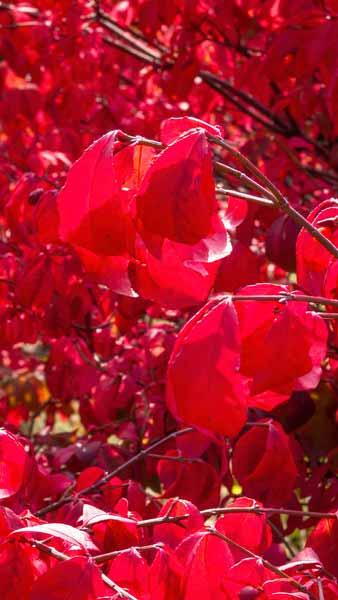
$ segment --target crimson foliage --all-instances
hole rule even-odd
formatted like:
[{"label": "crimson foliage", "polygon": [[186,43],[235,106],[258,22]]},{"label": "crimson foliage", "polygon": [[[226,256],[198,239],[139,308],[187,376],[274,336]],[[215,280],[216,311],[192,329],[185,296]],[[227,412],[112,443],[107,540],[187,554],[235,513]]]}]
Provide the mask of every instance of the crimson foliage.
[{"label": "crimson foliage", "polygon": [[0,5],[1,148],[0,201],[1,226],[0,255],[1,392],[0,405],[0,589],[3,600],[84,600],[128,598],[132,600],[335,600],[338,596],[338,486],[337,482],[338,264],[338,117],[338,3],[334,0],[227,0],[124,0],[113,2],[106,0],[36,0]]}]

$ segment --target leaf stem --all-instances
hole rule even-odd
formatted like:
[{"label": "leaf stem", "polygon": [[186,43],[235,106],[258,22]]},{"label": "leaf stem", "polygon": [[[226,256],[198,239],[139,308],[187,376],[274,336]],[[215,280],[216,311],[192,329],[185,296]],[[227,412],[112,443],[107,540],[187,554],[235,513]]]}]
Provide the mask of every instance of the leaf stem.
[{"label": "leaf stem", "polygon": [[275,205],[283,212],[287,214],[298,224],[305,229],[323,246],[336,258],[338,258],[338,248],[311,223],[291,205],[271,180],[265,175],[245,156],[238,150],[222,138],[208,134],[209,141],[221,147],[229,152],[245,168],[257,178],[261,185],[265,187],[265,193],[270,192]]},{"label": "leaf stem", "polygon": [[274,205],[272,201],[266,198],[264,198],[256,196],[243,192],[235,190],[222,188],[223,187],[217,187],[216,192],[226,196],[232,196],[242,198],[260,204],[267,206],[272,206]]},{"label": "leaf stem", "polygon": [[122,554],[128,553],[131,549],[141,552],[150,550],[154,549],[163,548],[165,545],[160,542],[158,543],[141,546],[133,546],[119,550],[114,551],[94,556],[93,560],[97,563],[105,562]]}]

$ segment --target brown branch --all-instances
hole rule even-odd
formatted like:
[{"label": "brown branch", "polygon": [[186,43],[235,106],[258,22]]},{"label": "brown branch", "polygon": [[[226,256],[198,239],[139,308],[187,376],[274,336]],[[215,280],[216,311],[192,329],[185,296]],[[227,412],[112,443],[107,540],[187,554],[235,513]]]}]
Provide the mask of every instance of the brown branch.
[{"label": "brown branch", "polygon": [[226,82],[221,80],[217,81],[199,73],[200,76],[205,83],[224,97],[235,106],[243,113],[246,114],[268,129],[278,134],[282,134],[286,135],[285,130],[279,125],[275,124],[274,119],[272,119],[272,114],[269,115],[269,120],[256,113],[257,109],[250,107],[250,103],[246,103],[240,100],[243,94],[241,91],[234,88]]},{"label": "brown branch", "polygon": [[305,302],[322,305],[329,305],[338,306],[338,299],[333,299],[317,296],[310,296],[301,294],[289,293],[279,293],[281,294],[262,295],[264,294],[250,295],[229,295],[233,301],[294,301]]},{"label": "brown branch", "polygon": [[119,49],[135,58],[147,63],[154,65],[154,60],[142,52],[131,46],[128,46],[124,43],[120,41],[105,37],[104,36],[103,41],[109,45],[113,46]]},{"label": "brown branch", "polygon": [[[236,514],[251,513],[259,515],[263,514],[270,515],[276,514],[281,515],[296,516],[306,518],[318,518],[337,519],[335,513],[329,513],[310,511],[306,511],[291,509],[258,507],[260,506],[243,507],[231,506],[219,507],[208,509],[200,510],[201,515],[207,518],[214,516],[229,514]],[[182,515],[157,517],[149,519],[141,520],[136,522],[136,527],[147,527],[165,523],[176,523],[189,518],[190,514],[184,514]]]},{"label": "brown branch", "polygon": [[[315,167],[311,167],[310,165],[303,165],[296,154],[291,150],[291,148],[280,139],[276,137],[275,142],[297,167],[303,171],[323,181],[327,181],[331,185],[337,184],[338,180],[338,177],[332,173],[323,169],[319,169]],[[303,137],[307,141],[309,140],[303,132],[301,137]],[[312,141],[310,142],[316,146],[316,142]],[[309,151],[306,147],[303,149]]]},{"label": "brown branch", "polygon": [[0,10],[4,10],[20,12],[24,14],[37,16],[39,15],[39,11],[37,8],[33,7],[25,6],[26,7],[20,6],[16,6],[13,4],[2,2],[0,2]]},{"label": "brown branch", "polygon": [[[59,551],[54,548],[47,545],[46,544],[36,540],[29,540],[24,538],[19,541],[23,542],[28,543],[42,552],[60,561],[64,561],[69,560],[73,558]],[[100,573],[101,577],[104,583],[116,592],[122,597],[128,600],[137,600],[137,598],[122,588],[117,584],[111,580],[108,576],[101,572]],[[95,561],[97,557],[87,557]]]},{"label": "brown branch", "polygon": [[246,554],[248,556],[260,562],[266,568],[280,577],[288,581],[292,586],[308,596],[312,600],[316,600],[316,598],[310,593],[308,589],[286,573],[282,570],[274,565],[269,561],[251,551],[220,532],[211,527],[207,528],[210,533]]},{"label": "brown branch", "polygon": [[218,174],[222,176],[225,175],[230,175],[238,179],[247,185],[248,187],[265,196],[268,195],[273,202],[274,198],[273,195],[266,189],[244,173],[228,165],[226,165],[216,160],[214,163],[215,169]]},{"label": "brown branch", "polygon": [[218,83],[225,88],[232,94],[240,98],[245,102],[250,105],[259,112],[268,118],[272,122],[277,126],[281,133],[288,134],[294,133],[286,123],[260,102],[250,94],[247,93],[242,90],[236,88],[227,81],[220,78],[216,75],[210,72],[206,71],[207,72],[201,72],[201,77],[208,81],[209,80],[213,80]]},{"label": "brown branch", "polygon": [[153,453],[149,453],[148,456],[155,459],[171,461],[185,463],[195,463],[195,462],[199,463],[203,462],[201,459],[197,458],[188,458],[179,456],[165,455],[157,454]]},{"label": "brown branch", "polygon": [[129,135],[125,132],[119,131],[118,135],[118,139],[123,142],[139,144],[153,147],[158,149],[161,150],[165,149],[166,147],[163,143],[156,140],[149,139],[139,135],[133,136]]},{"label": "brown branch", "polygon": [[146,42],[140,41],[140,37],[135,35],[135,33],[123,28],[110,18],[108,14],[98,7],[97,14],[97,18],[99,22],[102,26],[122,39],[125,43],[129,44],[146,56],[153,60],[157,62],[161,60],[162,56],[161,52],[154,48],[150,47]]},{"label": "brown branch", "polygon": [[47,23],[45,23],[34,21],[26,21],[24,22],[15,22],[8,24],[0,24],[0,29],[7,29],[7,30],[20,28],[25,27],[41,27],[45,26],[48,27]]},{"label": "brown branch", "polygon": [[[250,94],[234,87],[230,82],[219,77],[215,74],[208,71],[201,70],[198,74],[205,83],[233,104],[242,112],[272,131],[287,138],[297,135],[310,144],[328,160],[330,154],[320,143],[308,136],[286,110],[287,122],[278,116],[270,109]],[[156,43],[150,44],[141,33],[132,28],[122,27],[117,23],[105,12],[98,8],[95,15],[96,21],[103,27],[119,38],[122,42],[109,38],[104,38],[105,42],[116,47],[125,52],[146,63],[151,64],[156,68],[168,69],[174,66],[174,61],[165,56],[167,48]],[[336,182],[337,178],[327,171],[319,171],[315,167],[304,166],[298,161],[297,166],[313,176],[322,178],[326,181]],[[232,46],[237,52],[240,48]]]},{"label": "brown branch", "polygon": [[87,332],[90,331],[96,331],[104,329],[109,327],[113,325],[114,321],[111,314],[109,320],[97,325],[84,325],[77,323],[72,322],[72,327],[79,330]]},{"label": "brown branch", "polygon": [[271,528],[285,547],[289,553],[291,557],[295,557],[295,553],[293,549],[283,534],[283,533],[272,520],[268,518],[267,520]]},{"label": "brown branch", "polygon": [[235,190],[222,188],[223,187],[216,187],[216,192],[226,196],[230,196],[242,198],[262,205],[267,206],[274,206],[274,204],[271,199],[270,201],[269,199],[256,196],[243,192]]},{"label": "brown branch", "polygon": [[203,80],[206,81],[207,85],[219,93],[240,110],[242,113],[246,114],[265,127],[276,133],[282,133],[283,131],[278,127],[271,122],[265,119],[258,115],[249,107],[244,104],[239,100],[229,91],[221,85],[214,81],[210,80],[209,81],[202,77]]},{"label": "brown branch", "polygon": [[98,491],[101,487],[107,483],[113,478],[118,475],[124,470],[145,457],[156,448],[170,440],[190,432],[194,430],[191,426],[183,429],[172,432],[166,436],[154,442],[147,447],[143,449],[135,455],[112,471],[108,473],[91,485],[83,489],[77,494],[73,496],[68,496],[60,499],[46,506],[35,513],[38,516],[42,516],[49,512],[53,511],[62,506],[70,502],[78,500],[81,497],[94,492]]},{"label": "brown branch", "polygon": [[141,552],[165,547],[163,543],[159,542],[160,543],[156,543],[142,546],[132,546],[127,548],[106,553],[94,556],[93,560],[97,563],[105,562],[122,554],[128,553],[131,549]]},{"label": "brown branch", "polygon": [[270,179],[266,176],[245,156],[222,138],[209,135],[208,136],[209,141],[220,146],[228,151],[234,158],[240,162],[242,166],[252,173],[258,180],[272,195],[276,206],[283,212],[287,214],[298,224],[305,229],[323,246],[336,258],[338,258],[338,248],[311,223],[293,207],[289,203],[287,199],[283,195]]}]

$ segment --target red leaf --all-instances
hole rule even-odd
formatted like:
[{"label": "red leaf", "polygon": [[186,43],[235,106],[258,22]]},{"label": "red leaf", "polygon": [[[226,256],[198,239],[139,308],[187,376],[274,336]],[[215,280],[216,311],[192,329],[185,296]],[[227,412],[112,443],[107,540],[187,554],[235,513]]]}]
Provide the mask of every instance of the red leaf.
[{"label": "red leaf", "polygon": [[41,535],[48,536],[52,536],[61,539],[69,545],[74,546],[83,550],[88,551],[98,550],[87,533],[69,525],[62,523],[44,523],[38,525],[18,528],[9,535],[14,536],[25,534],[37,534],[39,538]]},{"label": "red leaf", "polygon": [[188,517],[177,523],[163,523],[154,526],[154,540],[157,542],[162,542],[174,548],[188,535],[203,527],[204,521],[197,507],[187,500],[184,500],[176,498],[171,498],[163,505],[157,517],[189,515]]},{"label": "red leaf", "polygon": [[93,541],[105,552],[122,549],[139,544],[139,531],[137,528],[135,520],[116,514],[109,514],[104,512],[85,520],[84,524],[91,527],[93,531]]},{"label": "red leaf", "polygon": [[[163,487],[163,497],[179,496],[184,499],[189,500],[195,504],[201,509],[207,508],[211,506],[218,505],[220,496],[220,479],[215,468],[210,464],[200,459],[193,462],[179,462],[164,458],[158,461],[157,470],[161,482]],[[180,455],[174,450],[166,452],[164,456],[175,457]]]},{"label": "red leaf", "polygon": [[163,121],[161,124],[161,141],[165,144],[169,144],[182,134],[194,129],[201,129],[214,136],[218,137],[224,135],[221,126],[213,126],[199,119],[192,117],[173,117]]},{"label": "red leaf", "polygon": [[268,506],[280,505],[290,497],[295,484],[298,472],[291,449],[289,439],[280,425],[269,420],[261,422],[242,435],[236,443],[233,456],[233,473],[247,495],[259,500]]},{"label": "red leaf", "polygon": [[168,239],[164,241],[161,250],[161,257],[156,257],[148,251],[141,239],[139,239],[136,253],[137,261],[130,263],[129,272],[131,282],[133,287],[139,294],[143,298],[151,300],[170,308],[180,308],[198,305],[207,300],[216,277],[218,263],[194,260],[193,255],[194,246],[185,246],[176,244]]},{"label": "red leaf", "polygon": [[148,587],[149,566],[141,555],[135,549],[131,548],[129,551],[121,554],[112,560],[108,573],[108,576],[121,587],[127,590],[139,600],[148,600],[149,596]]},{"label": "red leaf", "polygon": [[196,130],[180,138],[165,149],[156,159],[146,173],[137,195],[137,215],[140,222],[141,230],[178,242],[189,244],[194,244],[210,234],[212,225],[212,217],[217,210],[212,172],[212,161],[205,133],[200,130]]},{"label": "red leaf", "polygon": [[167,401],[169,408],[175,416],[185,422],[226,435],[236,435],[245,423],[246,417],[246,403],[247,391],[245,381],[239,373],[239,328],[235,310],[230,300],[208,302],[180,331],[169,362]]},{"label": "red leaf", "polygon": [[313,549],[319,557],[325,568],[338,578],[338,565],[337,561],[338,549],[338,516],[336,513],[336,518],[328,519],[324,518],[319,521],[317,525],[311,533],[307,541],[307,546]]},{"label": "red leaf", "polygon": [[12,434],[2,429],[0,431],[0,460],[1,464],[0,475],[0,499],[9,498],[18,492],[24,481],[27,461],[27,456],[23,447]]},{"label": "red leaf", "polygon": [[234,292],[246,285],[260,281],[262,277],[260,271],[263,261],[263,257],[254,253],[245,245],[238,240],[233,248],[232,252],[227,256],[222,259],[218,271],[214,287],[214,292]]},{"label": "red leaf", "polygon": [[39,559],[39,554],[37,550],[13,540],[9,542],[1,544],[0,559],[0,588],[1,600],[31,600],[30,594],[33,583],[37,576],[44,572],[45,566]]},{"label": "red leaf", "polygon": [[[323,294],[323,284],[326,272],[330,264],[334,259],[328,250],[314,238],[311,235],[308,231],[302,228],[298,236],[296,249],[297,253],[297,276],[298,284],[310,294],[319,295]],[[333,198],[323,202],[312,211],[308,217],[308,221],[318,229],[329,239],[337,245],[338,243],[338,229],[337,225],[338,209],[338,200]]]},{"label": "red leaf", "polygon": [[30,600],[71,600],[96,600],[100,597],[110,597],[112,590],[103,583],[99,569],[95,566],[91,560],[84,557],[75,557],[57,564],[37,579],[32,588]]},{"label": "red leaf", "polygon": [[234,564],[226,573],[226,588],[229,593],[231,600],[261,600],[261,598],[265,600],[265,595],[261,597],[259,590],[261,590],[265,580],[274,578],[274,574],[263,565],[261,560],[253,558],[244,558],[244,559]]},{"label": "red leaf", "polygon": [[[218,518],[215,527],[220,532],[252,552],[261,555],[268,549],[272,542],[272,536],[270,528],[266,521],[266,516],[247,512],[240,513],[230,513]],[[252,507],[261,505],[254,500],[243,497],[234,501],[228,508]],[[247,554],[232,546],[231,551],[236,561],[247,558]]]},{"label": "red leaf", "polygon": [[248,201],[244,199],[230,196],[227,203],[227,207],[225,213],[225,217],[224,217],[227,228],[234,229],[244,221],[248,214]]},{"label": "red leaf", "polygon": [[269,260],[288,271],[296,271],[296,242],[300,227],[287,215],[281,215],[274,221],[268,230],[266,236],[266,253]]},{"label": "red leaf", "polygon": [[[280,303],[276,301],[236,301],[241,338],[241,373],[250,378],[251,397],[250,404],[270,411],[278,404],[288,399],[292,391],[315,388],[319,381],[321,373],[321,363],[326,354],[327,328],[320,316],[308,310],[306,303],[292,302]],[[288,287],[266,284],[258,284],[243,288],[237,292],[241,295],[277,294],[288,292]]]},{"label": "red leaf", "polygon": [[52,346],[48,362],[46,368],[46,377],[48,386],[54,397],[60,398],[66,401],[85,394],[89,394],[92,388],[97,382],[99,378],[99,373],[85,343],[81,340],[75,340],[71,338],[64,337],[60,337]]},{"label": "red leaf", "polygon": [[179,592],[184,574],[184,567],[172,551],[168,548],[163,549],[159,548],[149,571],[149,583],[151,598],[155,600],[180,600],[181,597]]},{"label": "red leaf", "polygon": [[138,296],[137,292],[133,289],[129,277],[128,270],[130,263],[130,259],[124,256],[106,256],[98,255],[76,245],[76,251],[80,258],[86,272],[90,275],[99,283],[107,285],[110,289],[118,294],[134,298]]},{"label": "red leaf", "polygon": [[143,174],[144,162],[147,166],[153,154],[153,149],[147,147],[141,151],[140,146],[131,145],[119,151],[119,146],[117,140],[118,131],[111,131],[93,143],[70,169],[66,183],[58,197],[58,205],[60,221],[60,235],[63,240],[84,248],[96,254],[108,256],[124,254],[128,249],[130,236],[132,232],[130,205],[132,190]]},{"label": "red leaf", "polygon": [[176,551],[176,555],[180,562],[185,566],[185,572],[182,587],[183,596],[184,600],[194,600],[197,598],[203,598],[203,600],[224,600],[226,589],[225,581],[226,573],[233,563],[233,558],[230,550],[226,542],[208,532],[203,531],[193,534],[184,540],[178,547]]}]

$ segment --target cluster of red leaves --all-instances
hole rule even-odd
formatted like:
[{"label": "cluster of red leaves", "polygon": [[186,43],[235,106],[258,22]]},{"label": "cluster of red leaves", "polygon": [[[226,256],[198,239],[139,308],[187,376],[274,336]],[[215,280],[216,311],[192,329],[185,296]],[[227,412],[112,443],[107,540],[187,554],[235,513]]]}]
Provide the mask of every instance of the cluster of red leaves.
[{"label": "cluster of red leaves", "polygon": [[[336,0],[263,0],[178,0],[36,1],[0,4],[0,147],[0,353],[0,595],[3,600],[194,600],[335,600],[338,596],[337,376],[338,372],[338,201],[334,199],[337,188],[338,6]],[[240,156],[225,140],[242,149]]]}]

